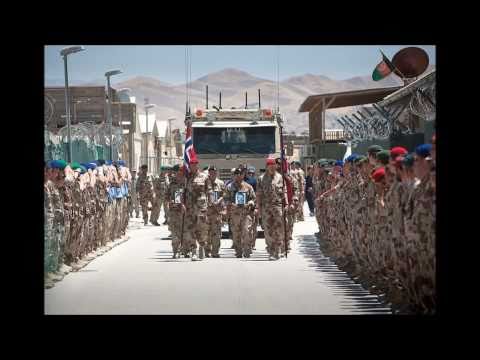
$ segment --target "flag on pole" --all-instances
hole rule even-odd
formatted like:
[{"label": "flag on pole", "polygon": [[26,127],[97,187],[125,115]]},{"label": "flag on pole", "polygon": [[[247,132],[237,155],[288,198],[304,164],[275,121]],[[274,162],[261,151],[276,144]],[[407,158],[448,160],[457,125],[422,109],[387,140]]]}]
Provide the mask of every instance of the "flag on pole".
[{"label": "flag on pole", "polygon": [[191,124],[189,121],[187,124],[187,128],[185,141],[184,158],[184,162],[186,173],[190,173],[190,162],[195,159],[196,161],[197,157],[194,148],[193,144],[192,135],[192,129]]},{"label": "flag on pole", "polygon": [[395,69],[395,67],[387,57],[380,51],[382,55],[382,61],[377,65],[372,74],[372,78],[374,81],[378,81],[386,77],[392,73]]},{"label": "flag on pole", "polygon": [[282,150],[281,155],[282,166],[284,173],[288,173],[289,171],[289,167],[286,156],[285,149],[285,145]]}]

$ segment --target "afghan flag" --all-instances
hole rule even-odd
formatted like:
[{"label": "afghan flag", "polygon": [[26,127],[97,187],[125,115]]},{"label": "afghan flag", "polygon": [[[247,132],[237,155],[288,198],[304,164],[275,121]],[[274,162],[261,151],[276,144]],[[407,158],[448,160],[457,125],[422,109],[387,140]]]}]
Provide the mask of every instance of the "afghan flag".
[{"label": "afghan flag", "polygon": [[372,74],[372,78],[374,81],[378,81],[386,77],[392,73],[394,71],[395,67],[387,57],[381,51],[382,57],[382,62],[379,63],[374,70]]}]

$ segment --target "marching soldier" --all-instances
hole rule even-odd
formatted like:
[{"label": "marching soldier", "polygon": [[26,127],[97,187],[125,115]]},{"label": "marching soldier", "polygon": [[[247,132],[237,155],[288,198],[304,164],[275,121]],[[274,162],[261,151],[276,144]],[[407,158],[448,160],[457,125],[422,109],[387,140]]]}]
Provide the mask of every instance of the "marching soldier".
[{"label": "marching soldier", "polygon": [[142,212],[144,221],[144,225],[148,225],[148,203],[150,202],[152,205],[152,211],[154,215],[157,210],[156,206],[156,202],[154,200],[154,194],[152,188],[152,184],[151,177],[147,173],[148,169],[148,165],[142,165],[141,168],[136,187],[137,194],[139,195],[141,208],[142,208]]},{"label": "marching soldier", "polygon": [[[184,222],[184,241],[187,243],[192,254],[191,261],[203,260],[205,254],[204,251],[205,244],[207,243],[208,231],[207,215],[208,207],[208,201],[211,190],[208,180],[208,176],[198,169],[198,159],[191,159],[190,164],[191,170],[187,179],[186,194],[186,212]],[[197,242],[199,247],[197,259]]]},{"label": "marching soldier", "polygon": [[265,234],[265,238],[267,245],[267,249],[270,255],[269,260],[278,260],[280,257],[280,249],[283,245],[285,240],[285,226],[281,207],[287,205],[287,200],[286,195],[283,190],[283,181],[282,177],[277,171],[277,166],[274,159],[270,158],[266,162],[267,167],[267,171],[257,183],[257,192],[256,196],[257,202],[257,210],[262,218]]},{"label": "marching soldier", "polygon": [[165,196],[169,203],[170,213],[171,217],[168,226],[172,236],[172,243],[173,259],[177,258],[177,254],[182,252],[186,258],[189,256],[185,248],[186,247],[181,248],[182,216],[184,213],[184,208],[183,204],[184,200],[184,192],[185,183],[184,170],[183,166],[175,165],[172,170],[172,174],[167,189]]},{"label": "marching soldier", "polygon": [[211,198],[209,202],[207,216],[208,214],[208,231],[207,244],[205,250],[205,256],[208,257],[212,256],[212,257],[216,258],[220,257],[219,253],[221,241],[222,213],[225,188],[224,182],[217,178],[217,171],[216,167],[212,165],[208,169],[209,176],[208,180],[211,188]]},{"label": "marching soldier", "polygon": [[234,181],[227,185],[225,199],[231,220],[232,228],[232,238],[237,258],[245,257],[246,258],[250,257],[252,244],[251,245],[252,235],[251,237],[253,222],[252,211],[255,205],[255,193],[252,186],[244,181],[244,175],[242,169],[237,168],[234,173],[235,176]]}]

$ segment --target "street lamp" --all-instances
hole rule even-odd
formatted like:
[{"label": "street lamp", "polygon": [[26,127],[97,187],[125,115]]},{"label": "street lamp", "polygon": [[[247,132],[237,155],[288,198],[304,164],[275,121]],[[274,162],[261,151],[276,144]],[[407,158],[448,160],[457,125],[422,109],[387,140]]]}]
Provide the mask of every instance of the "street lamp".
[{"label": "street lamp", "polygon": [[67,126],[68,148],[68,162],[72,162],[72,154],[71,131],[71,125],[70,110],[69,97],[68,74],[67,59],[68,55],[83,51],[86,49],[82,46],[72,46],[64,48],[60,51],[60,55],[62,56],[64,61],[65,83],[65,98],[66,114]]},{"label": "street lamp", "polygon": [[105,73],[105,74],[107,81],[108,101],[107,105],[108,104],[107,108],[109,125],[110,141],[110,159],[112,162],[113,158],[113,145],[112,124],[112,120],[111,105],[112,99],[110,83],[110,77],[116,75],[120,74],[123,72],[121,70],[115,69],[117,70],[112,70]]},{"label": "street lamp", "polygon": [[148,123],[148,109],[150,109],[156,106],[155,104],[150,104],[146,103],[144,107],[146,115],[146,139],[145,150],[146,162],[148,166],[148,142],[149,138]]}]

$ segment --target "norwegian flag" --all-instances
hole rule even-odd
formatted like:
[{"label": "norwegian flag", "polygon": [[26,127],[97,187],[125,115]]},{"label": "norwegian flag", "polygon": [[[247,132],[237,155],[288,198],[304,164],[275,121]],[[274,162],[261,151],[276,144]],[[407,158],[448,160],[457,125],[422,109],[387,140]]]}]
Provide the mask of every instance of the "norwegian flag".
[{"label": "norwegian flag", "polygon": [[187,123],[187,128],[185,141],[184,158],[184,163],[185,169],[187,173],[190,172],[190,162],[195,159],[196,161],[197,157],[197,156],[194,149],[192,137],[192,128],[190,123]]}]

